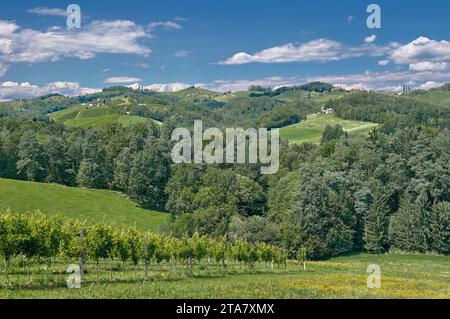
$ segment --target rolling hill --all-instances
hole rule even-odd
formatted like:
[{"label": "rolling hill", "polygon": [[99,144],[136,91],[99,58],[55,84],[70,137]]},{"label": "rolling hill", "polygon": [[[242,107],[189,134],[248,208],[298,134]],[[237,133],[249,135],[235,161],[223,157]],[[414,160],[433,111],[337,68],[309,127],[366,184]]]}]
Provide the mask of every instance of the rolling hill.
[{"label": "rolling hill", "polygon": [[313,114],[308,116],[307,120],[300,123],[285,127],[280,130],[281,137],[286,139],[295,144],[308,143],[319,143],[326,125],[334,126],[338,124],[342,126],[345,131],[349,133],[349,137],[358,137],[367,134],[372,129],[378,126],[378,124],[368,122],[352,121],[340,119],[333,114],[325,115]]},{"label": "rolling hill", "polygon": [[157,230],[165,223],[169,221],[169,215],[165,213],[143,209],[120,193],[106,190],[96,190],[79,188],[75,188],[52,184],[46,184],[4,179],[0,179],[0,211],[10,209],[14,212],[32,212],[39,210],[48,215],[58,215],[82,221],[93,222],[101,222],[122,227],[127,226],[135,226],[141,230]]},{"label": "rolling hill", "polygon": [[217,97],[224,95],[223,94],[216,92],[197,87],[192,87],[176,92],[167,93],[165,94],[175,96],[181,98],[185,101],[190,101],[192,102],[197,101],[201,101],[214,98]]},{"label": "rolling hill", "polygon": [[79,105],[60,111],[50,114],[49,117],[56,122],[72,127],[79,127],[83,128],[88,127],[93,127],[115,122],[127,126],[138,123],[143,123],[151,121],[151,119],[134,115],[126,115],[128,104],[122,103],[124,104],[117,104],[95,107],[91,107],[83,105]]},{"label": "rolling hill", "polygon": [[430,91],[423,94],[420,94],[414,95],[414,98],[418,100],[430,103],[444,105],[450,106],[450,91]]},{"label": "rolling hill", "polygon": [[[332,85],[323,83],[313,83],[300,86],[273,89],[260,87],[252,87],[245,91],[224,94],[196,87],[192,87],[176,92],[154,92],[147,90],[137,90],[127,87],[117,87],[105,88],[103,91],[74,98],[70,98],[59,95],[49,95],[33,99],[12,101],[0,103],[0,117],[23,118],[34,120],[51,119],[66,126],[84,128],[101,126],[110,123],[119,123],[125,126],[152,121],[158,125],[174,116],[180,118],[180,125],[187,126],[192,124],[194,120],[201,119],[210,126],[219,127],[232,125],[242,127],[282,127],[303,119],[308,115],[316,113],[322,106],[331,107],[337,110],[336,115],[342,118],[382,123],[384,119],[370,118],[362,118],[361,112],[369,112],[373,105],[384,110],[389,105],[390,110],[403,116],[407,116],[411,105],[424,105],[431,108],[436,113],[450,106],[450,91],[447,86],[427,91],[415,91],[402,96],[373,92],[366,94],[357,94],[336,89],[332,89]],[[282,131],[285,137],[294,142],[317,142],[325,126],[339,124],[337,119],[328,123],[328,119],[323,121],[316,120],[286,127]],[[371,128],[370,123],[342,122],[342,126],[353,135],[363,134]],[[358,107],[358,117],[351,116],[338,107],[344,105],[346,111],[350,107]],[[445,121],[442,115],[440,121]]]}]

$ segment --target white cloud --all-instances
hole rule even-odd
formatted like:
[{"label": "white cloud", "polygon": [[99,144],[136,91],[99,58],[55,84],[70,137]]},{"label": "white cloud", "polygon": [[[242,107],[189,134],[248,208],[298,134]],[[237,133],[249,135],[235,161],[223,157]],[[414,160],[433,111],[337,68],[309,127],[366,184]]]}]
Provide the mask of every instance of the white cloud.
[{"label": "white cloud", "polygon": [[[152,37],[151,31],[161,27],[166,30],[175,29],[181,29],[180,25],[174,22],[152,22],[147,29],[145,27],[128,20],[95,21],[84,25],[82,29],[76,32],[52,27],[45,31],[23,28],[12,22],[0,20],[0,76],[4,75],[9,65],[17,63],[35,63],[47,61],[58,61],[64,58],[90,59],[99,54],[132,54],[147,57],[153,50],[140,42]],[[34,8],[33,12],[48,13],[57,11],[47,8]]]},{"label": "white cloud", "polygon": [[42,16],[54,16],[67,17],[68,15],[66,11],[67,10],[65,10],[58,8],[38,7],[37,8],[33,8],[28,10],[29,13],[36,14]]},{"label": "white cloud", "polygon": [[341,42],[328,39],[318,39],[303,43],[297,46],[291,43],[266,49],[252,54],[245,52],[240,52],[236,54],[224,61],[219,62],[219,64],[232,65],[244,64],[257,62],[262,63],[314,62],[327,62],[360,57],[364,56],[373,57],[382,56],[387,58],[380,61],[379,65],[385,66],[391,61],[398,65],[408,65],[410,69],[415,71],[436,70],[443,70],[448,67],[447,62],[450,62],[450,42],[445,40],[440,41],[432,40],[426,37],[420,37],[409,43],[402,45],[396,42],[392,42],[384,46],[378,46],[373,43],[377,40],[377,35],[372,35],[365,38],[363,45],[355,46],[348,46]]},{"label": "white cloud", "polygon": [[420,37],[415,40],[405,45],[400,46],[392,52],[391,57],[397,64],[406,65],[424,61],[435,62],[439,62],[450,61],[450,42],[444,40],[440,41],[432,40],[426,37]]},{"label": "white cloud", "polygon": [[350,23],[352,23],[354,21],[355,17],[353,16],[348,16],[347,18],[347,22]]},{"label": "white cloud", "polygon": [[257,85],[274,87],[300,85],[305,83],[319,81],[328,83],[348,89],[354,88],[390,92],[401,92],[402,86],[406,84],[414,88],[429,87],[432,83],[426,84],[427,82],[442,83],[450,82],[450,72],[442,71],[427,71],[415,72],[409,71],[393,72],[389,71],[381,72],[371,72],[367,71],[363,73],[338,75],[311,76],[297,77],[268,77],[260,79],[252,80],[241,79],[237,80],[218,80],[203,87],[223,92],[230,91],[236,92],[237,91],[247,90],[252,85]]},{"label": "white cloud", "polygon": [[43,95],[56,93],[68,96],[77,96],[101,91],[101,89],[87,88],[81,87],[79,83],[73,82],[65,82],[61,81],[49,83],[43,86],[32,84],[28,82],[19,83],[15,82],[7,81],[0,84],[0,99],[6,100],[16,98],[29,98],[38,97]]},{"label": "white cloud", "polygon": [[191,85],[184,83],[177,82],[175,83],[157,84],[153,84],[143,87],[146,89],[157,92],[174,92],[183,90],[188,88],[192,86]]},{"label": "white cloud", "polygon": [[365,43],[372,43],[376,41],[377,37],[376,35],[373,35],[366,37],[364,40]]},{"label": "white cloud", "polygon": [[442,71],[447,69],[448,67],[448,63],[442,62],[436,62],[424,61],[422,62],[412,63],[409,65],[409,69],[415,71]]},{"label": "white cloud", "polygon": [[0,64],[5,65],[17,63],[34,63],[46,61],[57,61],[63,58],[67,58],[90,59],[101,53],[120,54],[131,54],[147,56],[151,53],[151,49],[139,43],[139,41],[149,37],[143,27],[138,25],[131,21],[125,20],[115,20],[113,21],[94,21],[86,26],[78,32],[62,31],[48,31],[44,32],[31,29],[22,29],[12,23],[0,21]]},{"label": "white cloud", "polygon": [[437,82],[433,81],[429,81],[419,86],[418,89],[427,90],[429,90],[435,88],[441,87],[444,83]]},{"label": "white cloud", "polygon": [[177,51],[174,55],[175,57],[182,58],[187,57],[189,54],[189,52],[184,50],[181,50]]},{"label": "white cloud", "polygon": [[230,91],[234,92],[246,90],[253,85],[257,85],[267,87],[272,87],[291,86],[296,84],[303,83],[300,78],[294,77],[290,78],[280,77],[274,76],[276,77],[266,77],[261,79],[253,80],[242,79],[240,80],[218,80],[212,83],[204,86],[206,88],[221,92],[225,92]]},{"label": "white cloud", "polygon": [[164,22],[161,21],[157,22],[153,22],[148,25],[148,29],[150,32],[155,30],[158,28],[163,28],[164,30],[181,29],[182,27],[181,25],[175,22],[171,21],[166,21]]},{"label": "white cloud", "polygon": [[300,62],[327,62],[359,57],[366,55],[375,56],[379,56],[384,55],[393,49],[390,47],[378,47],[372,44],[368,44],[355,47],[349,47],[340,42],[323,38],[310,41],[296,46],[290,43],[285,45],[275,47],[263,50],[252,55],[245,52],[238,53],[226,60],[218,63],[226,65],[243,64],[255,62],[264,63],[277,63]]},{"label": "white cloud", "polygon": [[104,82],[109,84],[128,83],[138,82],[142,81],[142,79],[137,77],[108,77]]},{"label": "white cloud", "polygon": [[430,81],[450,82],[450,73],[448,72],[425,71],[417,72],[406,71],[396,72],[387,71],[385,72],[367,72],[359,74],[319,76],[306,78],[306,82],[321,81],[335,84],[339,83],[351,86],[352,85],[360,85],[364,86],[368,89],[372,90],[392,92],[396,92],[398,88],[405,84],[409,85],[414,88],[418,88],[423,84]]},{"label": "white cloud", "polygon": [[2,20],[0,20],[0,37],[8,37],[20,28],[16,23]]}]

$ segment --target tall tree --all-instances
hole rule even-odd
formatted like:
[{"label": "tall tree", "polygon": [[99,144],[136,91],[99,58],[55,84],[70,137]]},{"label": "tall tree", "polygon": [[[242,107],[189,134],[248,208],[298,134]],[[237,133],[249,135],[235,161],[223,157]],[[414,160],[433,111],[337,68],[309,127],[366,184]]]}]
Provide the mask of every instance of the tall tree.
[{"label": "tall tree", "polygon": [[133,163],[133,155],[128,147],[125,147],[122,151],[114,161],[114,177],[112,185],[114,189],[124,192],[128,191],[129,178],[131,170],[131,167]]},{"label": "tall tree", "polygon": [[387,196],[379,195],[375,197],[373,205],[370,208],[368,212],[365,220],[364,231],[364,247],[368,252],[375,253],[382,253],[388,249],[388,231],[389,215],[389,211],[387,203]]},{"label": "tall tree", "polygon": [[432,207],[426,217],[427,236],[429,244],[429,249],[435,253],[446,254],[450,254],[450,202],[440,202]]},{"label": "tall tree", "polygon": [[77,181],[80,186],[91,188],[106,188],[108,185],[107,175],[105,171],[105,164],[106,158],[105,153],[101,145],[100,145],[95,131],[89,131],[86,137],[86,140],[83,146],[83,160],[81,161],[79,170],[77,176]]},{"label": "tall tree", "polygon": [[165,192],[165,188],[170,176],[170,167],[169,154],[163,152],[158,142],[152,139],[153,140],[148,141],[142,152],[138,153],[135,158],[130,174],[129,183],[129,195],[141,205],[145,207],[156,209],[164,209],[167,196]]},{"label": "tall tree", "polygon": [[42,163],[44,159],[44,153],[42,147],[36,138],[36,134],[32,131],[27,131],[21,137],[18,149],[18,153],[19,159],[17,163],[17,169],[20,174],[24,176],[27,180],[34,181],[40,181],[43,179],[45,171]]},{"label": "tall tree", "polygon": [[47,174],[46,181],[51,183],[55,183],[64,184],[66,180],[66,167],[65,169],[66,161],[65,156],[64,143],[62,139],[58,137],[50,136],[45,139],[44,148],[46,156],[46,170]]},{"label": "tall tree", "polygon": [[391,218],[389,230],[389,239],[393,247],[404,251],[415,252],[427,252],[427,243],[425,227],[425,221],[424,217],[426,206],[422,197],[414,201],[410,193],[406,193],[402,199],[400,208]]}]

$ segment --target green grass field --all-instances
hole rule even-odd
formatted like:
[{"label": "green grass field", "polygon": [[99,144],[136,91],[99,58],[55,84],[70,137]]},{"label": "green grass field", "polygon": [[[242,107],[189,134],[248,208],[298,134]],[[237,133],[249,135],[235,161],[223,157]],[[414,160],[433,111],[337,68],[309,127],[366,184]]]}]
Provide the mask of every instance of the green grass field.
[{"label": "green grass field", "polygon": [[144,117],[128,115],[121,115],[121,111],[123,111],[127,104],[121,100],[119,100],[111,106],[105,106],[94,108],[90,108],[86,106],[77,106],[50,114],[49,117],[58,123],[61,123],[70,127],[75,127],[84,128],[101,126],[110,123],[119,123],[124,126],[128,126],[139,123],[145,123],[152,120]]},{"label": "green grass field", "polygon": [[365,135],[372,129],[378,126],[378,124],[368,122],[352,121],[341,119],[332,114],[326,115],[313,114],[309,116],[307,120],[300,123],[296,124],[280,129],[281,138],[282,137],[295,144],[308,143],[319,143],[326,125],[334,126],[338,124],[342,126],[344,130],[348,133],[351,138]]},{"label": "green grass field", "polygon": [[[26,269],[18,265],[14,266],[18,275],[11,276],[7,279],[5,275],[0,275],[0,298],[129,298],[161,298],[165,299],[178,298],[244,298],[248,299],[259,298],[315,299],[320,298],[349,298],[368,299],[391,298],[450,298],[450,256],[403,255],[399,254],[379,255],[358,254],[352,256],[335,258],[327,261],[308,263],[306,272],[294,263],[289,263],[286,270],[282,267],[277,267],[272,271],[265,265],[259,265],[251,269],[236,265],[229,266],[226,275],[220,267],[201,270],[198,266],[194,266],[194,275],[190,276],[187,271],[180,268],[175,272],[169,264],[158,266],[158,272],[154,271],[156,266],[152,263],[149,277],[145,282],[142,264],[133,269],[129,264],[123,271],[118,263],[101,264],[100,273],[96,273],[94,264],[88,265],[81,289],[72,291],[66,287],[66,270],[69,261],[53,265],[49,270],[50,275],[46,277],[43,265],[33,265],[31,278]],[[367,268],[371,263],[381,266],[381,289],[371,289],[367,287]]]},{"label": "green grass field", "polygon": [[106,190],[94,190],[68,187],[59,185],[0,179],[0,210],[6,210],[10,208],[13,212],[21,212],[25,213],[39,210],[49,215],[57,215],[89,222],[104,222],[108,224],[120,226],[135,226],[139,229],[144,230],[158,230],[160,226],[168,221],[169,215],[165,213],[142,209],[135,203],[120,193]]},{"label": "green grass field", "polygon": [[450,91],[430,91],[423,94],[414,95],[413,97],[418,100],[435,104],[438,104],[450,106]]},{"label": "green grass field", "polygon": [[294,91],[288,91],[280,95],[275,97],[276,100],[287,102],[294,102],[300,100],[311,100],[315,105],[322,106],[327,102],[334,99],[338,99],[344,96],[344,94],[340,92],[333,92],[326,94],[322,94],[315,92],[304,91],[300,90]]}]

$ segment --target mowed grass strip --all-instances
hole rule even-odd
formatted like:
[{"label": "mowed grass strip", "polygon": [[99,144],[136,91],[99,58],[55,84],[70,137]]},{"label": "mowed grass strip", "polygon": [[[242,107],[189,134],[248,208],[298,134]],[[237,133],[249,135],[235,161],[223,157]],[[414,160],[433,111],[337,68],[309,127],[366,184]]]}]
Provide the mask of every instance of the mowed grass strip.
[{"label": "mowed grass strip", "polygon": [[[0,276],[0,298],[161,298],[165,299],[180,298],[210,298],[229,299],[242,298],[247,299],[260,298],[265,299],[276,298],[299,299],[305,298],[312,299],[329,298],[376,299],[386,298],[393,299],[424,298],[443,299],[450,298],[450,256],[412,255],[393,254],[379,255],[355,254],[357,255],[336,258],[325,261],[308,263],[306,272],[293,262],[289,262],[287,270],[278,266],[271,272],[265,264],[251,269],[240,265],[231,265],[225,275],[220,265],[216,269],[202,270],[195,264],[193,277],[182,271],[173,272],[171,264],[151,265],[149,278],[144,282],[144,272],[141,264],[133,268],[129,264],[123,272],[118,262],[112,275],[110,264],[102,264],[100,275],[96,274],[94,262],[87,266],[88,271],[84,279],[84,286],[78,290],[68,290],[65,284],[67,276],[64,262],[51,268],[55,271],[51,276],[52,287],[38,287],[39,277],[33,278],[31,283],[26,270],[19,276],[10,276],[10,282],[22,283],[22,287],[12,289],[6,282],[5,276]],[[371,264],[378,264],[381,269],[381,289],[371,289],[367,288],[367,267]],[[44,281],[45,274],[41,267],[40,281]]]},{"label": "mowed grass strip", "polygon": [[135,226],[141,230],[158,230],[162,224],[167,223],[170,216],[166,213],[143,209],[124,195],[117,192],[105,190],[97,190],[69,187],[58,185],[37,183],[4,179],[0,179],[0,210],[5,210],[10,209],[14,212],[25,213],[33,212],[39,210],[48,215],[58,215],[82,221],[93,222],[104,222],[108,224],[120,227],[130,227]]},{"label": "mowed grass strip", "polygon": [[356,121],[344,120],[337,117],[333,114],[324,115],[314,114],[307,117],[308,119],[300,123],[296,124],[280,129],[281,138],[282,137],[295,144],[310,143],[319,143],[323,132],[327,125],[331,126],[340,125],[348,133],[350,138],[363,136],[369,133],[371,129],[378,127],[380,125],[375,123]]}]

